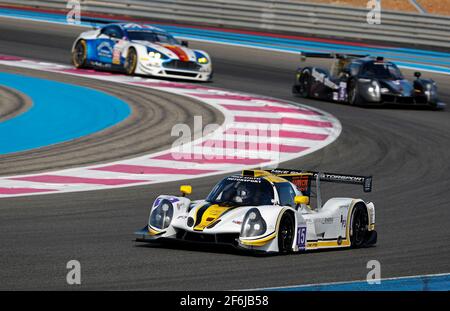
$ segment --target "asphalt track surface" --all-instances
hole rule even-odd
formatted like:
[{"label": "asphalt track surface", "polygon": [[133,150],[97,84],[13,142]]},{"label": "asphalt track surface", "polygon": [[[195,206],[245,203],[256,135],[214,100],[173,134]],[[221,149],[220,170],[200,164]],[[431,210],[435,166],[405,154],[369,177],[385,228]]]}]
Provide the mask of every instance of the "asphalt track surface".
[{"label": "asphalt track surface", "polygon": [[0,102],[2,103],[0,106],[0,123],[13,118],[25,112],[32,106],[32,102],[30,98],[26,95],[13,89],[4,86],[0,86]]},{"label": "asphalt track surface", "polygon": [[[316,169],[346,173],[374,174],[374,191],[365,195],[359,187],[338,185],[324,185],[324,195],[360,196],[375,203],[377,211],[377,228],[379,238],[377,246],[365,249],[316,252],[296,255],[256,257],[221,248],[140,245],[133,242],[133,231],[145,225],[152,200],[160,193],[177,193],[179,182],[110,190],[27,197],[0,200],[0,289],[74,289],[66,284],[66,262],[72,259],[80,260],[82,267],[82,284],[78,289],[224,290],[269,287],[366,279],[366,263],[373,259],[380,261],[382,278],[412,275],[449,272],[450,168],[450,133],[449,110],[438,112],[419,109],[365,108],[294,98],[290,92],[295,68],[298,64],[298,56],[211,44],[191,42],[191,46],[205,48],[213,57],[215,69],[214,86],[272,96],[304,103],[330,112],[342,122],[343,132],[337,141],[325,148],[305,157],[281,165],[288,168]],[[62,26],[0,19],[0,53],[56,62],[68,63],[70,46],[80,29]],[[195,199],[205,196],[220,176],[191,180]],[[424,73],[439,82],[443,102],[450,103],[450,77]],[[405,71],[407,76],[412,77],[411,71]]]}]

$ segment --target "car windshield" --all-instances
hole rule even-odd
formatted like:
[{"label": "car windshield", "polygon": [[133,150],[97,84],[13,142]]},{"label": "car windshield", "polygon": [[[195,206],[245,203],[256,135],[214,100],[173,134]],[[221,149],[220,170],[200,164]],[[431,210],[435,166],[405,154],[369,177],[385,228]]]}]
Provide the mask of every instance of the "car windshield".
[{"label": "car windshield", "polygon": [[389,79],[398,80],[403,79],[403,75],[395,64],[391,63],[377,62],[371,62],[366,64],[363,71],[362,76],[369,78]]},{"label": "car windshield", "polygon": [[233,176],[225,179],[216,185],[206,199],[206,201],[214,204],[238,206],[250,206],[273,205],[273,187],[269,182],[263,179],[250,177]]},{"label": "car windshield", "polygon": [[180,43],[174,38],[171,35],[163,33],[146,31],[128,31],[128,38],[132,41],[146,41],[153,42],[166,43],[176,45]]}]

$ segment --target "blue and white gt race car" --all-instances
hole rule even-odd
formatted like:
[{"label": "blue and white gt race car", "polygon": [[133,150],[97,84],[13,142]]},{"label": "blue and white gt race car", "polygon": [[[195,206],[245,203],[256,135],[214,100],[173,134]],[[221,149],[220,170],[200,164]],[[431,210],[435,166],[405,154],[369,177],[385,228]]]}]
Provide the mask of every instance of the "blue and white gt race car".
[{"label": "blue and white gt race car", "polygon": [[190,49],[186,41],[180,42],[164,30],[152,26],[130,23],[107,24],[99,29],[83,32],[75,41],[72,48],[72,63],[77,68],[93,68],[111,71],[120,71],[130,75],[138,74],[161,77],[185,79],[203,81],[208,81],[212,79],[213,71],[210,56],[204,51]]}]

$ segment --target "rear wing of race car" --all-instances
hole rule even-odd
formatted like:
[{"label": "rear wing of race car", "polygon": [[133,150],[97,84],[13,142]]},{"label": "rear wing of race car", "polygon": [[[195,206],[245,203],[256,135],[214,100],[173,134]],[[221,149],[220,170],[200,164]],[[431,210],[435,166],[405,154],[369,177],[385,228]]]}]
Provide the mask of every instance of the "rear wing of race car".
[{"label": "rear wing of race car", "polygon": [[300,191],[304,192],[305,191],[309,193],[311,183],[313,180],[326,182],[343,183],[349,184],[362,185],[364,192],[372,192],[372,176],[344,175],[344,174],[309,171],[298,170],[282,169],[276,169],[274,170],[267,170],[272,174],[282,177],[289,180],[294,183],[298,187]]},{"label": "rear wing of race car", "polygon": [[334,53],[329,53],[303,52],[304,51],[300,52],[301,60],[304,61],[309,57],[310,58],[314,58],[335,59],[343,59],[362,58],[370,56],[367,54],[354,54]]}]

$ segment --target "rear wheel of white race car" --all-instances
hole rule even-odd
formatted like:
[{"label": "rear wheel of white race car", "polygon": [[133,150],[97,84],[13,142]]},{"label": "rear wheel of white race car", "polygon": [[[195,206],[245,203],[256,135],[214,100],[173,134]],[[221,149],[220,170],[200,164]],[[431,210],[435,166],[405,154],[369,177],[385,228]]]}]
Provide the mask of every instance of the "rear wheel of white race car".
[{"label": "rear wheel of white race car", "polygon": [[124,67],[126,74],[131,75],[133,75],[135,72],[137,65],[138,58],[137,57],[137,53],[135,49],[134,48],[130,48],[127,55],[125,62]]},{"label": "rear wheel of white race car", "polygon": [[367,208],[362,205],[356,205],[353,210],[352,214],[350,239],[352,247],[357,248],[365,246],[369,235],[368,226],[369,228],[369,222]]},{"label": "rear wheel of white race car", "polygon": [[72,52],[72,64],[77,68],[86,68],[87,66],[87,48],[86,41],[84,40],[79,40],[76,44]]},{"label": "rear wheel of white race car", "polygon": [[293,217],[291,213],[285,212],[282,216],[279,226],[278,233],[278,247],[280,253],[288,253],[292,251],[292,247],[294,239],[294,228],[295,222]]}]

